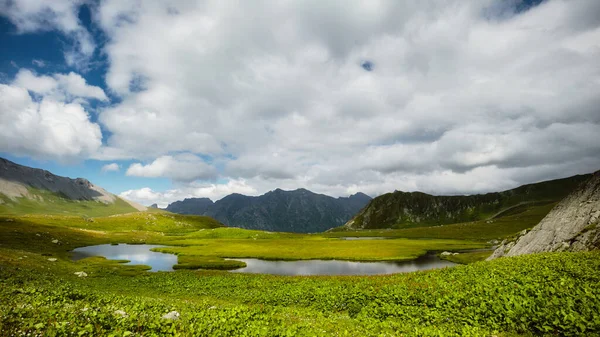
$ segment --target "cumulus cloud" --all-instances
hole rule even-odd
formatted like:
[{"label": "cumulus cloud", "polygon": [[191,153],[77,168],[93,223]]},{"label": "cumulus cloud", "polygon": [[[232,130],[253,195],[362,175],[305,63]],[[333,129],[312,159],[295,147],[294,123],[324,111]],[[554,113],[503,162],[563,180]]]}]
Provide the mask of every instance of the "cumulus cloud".
[{"label": "cumulus cloud", "polygon": [[165,208],[169,203],[191,197],[205,197],[215,201],[220,199],[227,195],[234,193],[238,193],[248,195],[257,195],[257,190],[249,185],[243,180],[232,180],[221,184],[212,184],[192,183],[182,187],[161,192],[155,191],[148,187],[132,190],[123,191],[119,196],[145,205],[156,203],[162,208]]},{"label": "cumulus cloud", "polygon": [[[106,0],[93,7],[94,22],[107,37],[102,51],[107,58],[106,89],[120,99],[99,109],[98,122],[106,132],[105,145],[86,147],[80,153],[106,161],[129,159],[137,161],[125,171],[129,176],[168,177],[176,182],[171,191],[151,191],[158,200],[197,195],[195,180],[243,181],[245,186],[260,194],[278,187],[293,189],[301,187],[337,196],[361,191],[374,195],[398,189],[442,193],[474,193],[514,187],[521,184],[600,169],[600,148],[596,134],[600,127],[600,2],[591,0],[548,0],[530,8],[515,1],[326,1],[242,2],[233,7],[221,1],[189,2],[136,2]],[[77,33],[87,34],[74,14],[80,2],[42,4],[24,1],[0,4],[0,10],[23,32],[55,28],[79,41]],[[37,75],[22,69],[14,83],[47,100],[70,102],[75,98],[107,100],[103,89],[87,85],[78,74]],[[44,8],[56,14],[35,16]],[[227,190],[227,183],[215,184],[214,189]]]},{"label": "cumulus cloud", "polygon": [[51,1],[22,0],[18,1],[4,0],[0,2],[0,15],[6,17],[10,22],[14,24],[18,33],[27,33],[57,30],[70,38],[73,43],[72,47],[64,52],[66,63],[72,66],[79,66],[86,62],[92,55],[95,49],[95,44],[91,35],[81,23],[78,17],[80,6],[86,2],[83,0]]},{"label": "cumulus cloud", "polygon": [[[174,3],[141,2],[139,6],[117,0],[103,2],[98,8],[98,21],[109,38],[105,50],[110,62],[106,76],[107,84],[123,101],[103,111],[98,119],[111,132],[104,158],[133,155],[160,158],[148,165],[136,164],[129,170],[145,176],[176,176],[164,156],[172,151],[209,155],[222,164],[224,177],[244,180],[262,193],[279,186],[303,187],[340,196],[361,190],[375,195],[395,189],[422,190],[435,193],[471,193],[511,187],[523,183],[600,169],[600,147],[594,135],[600,128],[600,14],[600,3],[589,0],[566,1],[550,0],[529,9],[495,1],[449,1],[443,2],[351,1],[257,2],[228,6],[219,1]],[[201,176],[184,173],[178,179],[190,180]]]},{"label": "cumulus cloud", "polygon": [[74,98],[90,98],[107,101],[108,99],[102,88],[95,86],[88,85],[83,77],[77,73],[71,72],[67,74],[63,74],[57,73],[50,76],[46,75],[36,75],[31,70],[25,69],[20,69],[15,78],[12,84],[42,95],[51,96],[63,100],[71,100]]},{"label": "cumulus cloud", "polygon": [[101,169],[102,172],[117,172],[121,169],[120,168],[119,164],[115,163],[111,163],[109,164],[103,165]]},{"label": "cumulus cloud", "polygon": [[79,103],[65,103],[49,98],[45,98],[40,101],[34,101],[25,88],[0,84],[0,124],[2,128],[0,135],[0,151],[9,152],[36,157],[68,160],[78,158],[86,157],[98,150],[102,143],[102,135],[99,125],[90,122],[88,114]]},{"label": "cumulus cloud", "polygon": [[127,176],[152,177],[167,177],[177,181],[189,182],[200,179],[207,180],[216,178],[216,170],[211,166],[207,164],[200,158],[194,155],[185,154],[174,156],[162,156],[158,158],[151,163],[145,165],[141,163],[135,163],[130,165],[126,172]]}]

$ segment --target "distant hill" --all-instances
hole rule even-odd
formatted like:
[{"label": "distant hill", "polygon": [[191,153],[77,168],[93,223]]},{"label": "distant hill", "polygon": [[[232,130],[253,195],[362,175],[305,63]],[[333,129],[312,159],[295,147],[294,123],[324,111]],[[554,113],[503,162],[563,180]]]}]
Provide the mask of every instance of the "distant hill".
[{"label": "distant hill", "polygon": [[0,214],[32,214],[36,213],[55,214],[75,214],[87,216],[100,216],[127,213],[147,209],[145,207],[118,197],[82,178],[73,179],[55,175],[45,170],[23,166],[0,157]]},{"label": "distant hill", "polygon": [[436,196],[418,192],[405,192],[397,191],[382,195],[374,199],[363,209],[343,226],[350,230],[363,229],[405,228],[440,225],[481,220],[509,215],[525,211],[528,207],[560,201],[581,183],[589,179],[591,175],[587,174],[521,186],[517,188],[501,192],[464,196]]},{"label": "distant hill", "polygon": [[228,226],[271,231],[300,232],[321,232],[342,225],[372,199],[361,192],[348,197],[334,198],[326,195],[314,193],[305,189],[299,189],[292,191],[277,189],[263,195],[255,197],[238,194],[231,194],[214,203],[209,198],[192,198],[170,204],[166,209],[174,213],[205,215],[215,218]]}]

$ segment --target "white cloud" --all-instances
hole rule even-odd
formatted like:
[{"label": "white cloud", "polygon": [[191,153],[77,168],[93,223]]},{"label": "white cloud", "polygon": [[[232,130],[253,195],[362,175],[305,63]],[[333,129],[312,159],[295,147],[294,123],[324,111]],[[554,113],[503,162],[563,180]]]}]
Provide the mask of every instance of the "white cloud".
[{"label": "white cloud", "polygon": [[121,169],[120,168],[119,164],[115,163],[111,163],[103,166],[102,165],[101,171],[104,172],[117,172]]},{"label": "white cloud", "polygon": [[187,182],[199,179],[205,180],[214,179],[216,176],[216,170],[211,166],[207,164],[200,158],[196,156],[187,154],[182,154],[175,156],[162,156],[158,158],[151,163],[146,165],[139,163],[135,163],[130,165],[126,172],[127,176],[152,177],[167,177],[177,181],[182,181]]},{"label": "white cloud", "polygon": [[[568,173],[581,173],[600,168],[600,147],[593,134],[600,128],[600,62],[600,4],[595,1],[546,1],[522,13],[492,1],[403,2],[389,1],[355,1],[253,2],[230,6],[214,0],[200,4],[142,2],[139,7],[122,1],[104,1],[98,9],[99,22],[110,39],[105,50],[110,61],[106,84],[124,100],[100,113],[99,121],[112,133],[101,156],[156,158],[178,151],[209,155],[222,165],[224,178],[243,179],[261,193],[277,187],[303,187],[340,196],[362,189],[374,195],[395,189],[420,189],[435,193],[481,192],[527,182],[541,178],[558,178]],[[158,160],[149,165],[137,164],[129,169],[145,175],[175,176],[165,170],[167,160]],[[366,71],[360,66],[366,59],[374,64],[372,71]]]},{"label": "white cloud", "polygon": [[[519,184],[600,169],[600,147],[595,133],[600,127],[600,2],[591,0],[549,0],[521,13],[515,13],[514,1],[334,1],[242,2],[233,6],[223,1],[187,2],[135,2],[108,0],[94,6],[94,21],[107,35],[103,50],[108,60],[107,89],[120,100],[99,110],[98,120],[108,138],[102,147],[83,150],[92,158],[110,161],[130,158],[137,161],[126,170],[129,176],[168,177],[177,182],[170,192],[151,191],[161,200],[197,195],[195,179],[215,179],[244,182],[244,186],[259,194],[278,187],[289,189],[301,187],[338,196],[361,191],[374,195],[397,189],[442,193],[473,193],[513,187]],[[25,1],[0,8],[22,32],[57,28],[78,41],[76,50],[83,54],[86,33],[74,13],[79,3],[44,4]],[[14,82],[48,100],[69,101],[77,97],[107,100],[104,92],[73,73],[41,76],[22,70]],[[32,15],[48,7],[55,17]],[[360,65],[367,60],[374,65],[368,72]]]},{"label": "white cloud", "polygon": [[20,0],[18,1],[0,1],[0,15],[9,19],[15,26],[18,33],[27,33],[56,30],[69,37],[73,43],[73,47],[64,51],[66,63],[72,66],[81,66],[85,64],[92,55],[95,49],[95,44],[92,36],[81,23],[78,18],[80,6],[86,1],[82,0],[41,1],[35,0]]},{"label": "white cloud", "polygon": [[34,59],[33,61],[32,59],[32,64],[40,68],[42,68],[46,66],[46,63],[42,60]]},{"label": "white cloud", "polygon": [[0,84],[0,124],[2,128],[0,135],[0,151],[8,152],[36,157],[62,159],[66,160],[85,157],[98,150],[102,142],[102,135],[99,125],[90,122],[88,114],[80,104],[60,102],[50,98],[44,98],[39,102],[33,101],[26,89],[19,87]]},{"label": "white cloud", "polygon": [[245,180],[231,180],[226,183],[218,184],[210,184],[192,183],[182,187],[161,192],[155,191],[148,187],[134,190],[128,190],[119,194],[118,196],[146,205],[157,203],[159,207],[163,208],[167,207],[169,203],[191,197],[204,197],[209,198],[214,201],[218,200],[232,193],[238,193],[248,195],[257,195],[257,190],[246,184]]},{"label": "white cloud", "polygon": [[45,75],[38,76],[28,69],[20,69],[12,84],[43,95],[52,96],[61,100],[67,100],[75,98],[92,98],[104,101],[107,101],[108,99],[104,92],[100,87],[88,85],[82,76],[73,72],[66,74],[55,73],[51,76]]}]

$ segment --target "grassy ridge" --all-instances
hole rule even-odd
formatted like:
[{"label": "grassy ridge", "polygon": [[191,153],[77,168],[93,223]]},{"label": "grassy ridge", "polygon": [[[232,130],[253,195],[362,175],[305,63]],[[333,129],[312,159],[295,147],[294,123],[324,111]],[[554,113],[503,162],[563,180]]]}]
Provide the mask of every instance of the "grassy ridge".
[{"label": "grassy ridge", "polygon": [[501,192],[464,196],[435,196],[419,192],[404,192],[398,191],[382,195],[374,199],[346,225],[351,229],[411,228],[444,225],[484,220],[504,215],[513,215],[531,208],[546,204],[560,201],[580,184],[588,179],[592,175],[588,174],[522,186],[514,189]]},{"label": "grassy ridge", "polygon": [[107,204],[98,201],[88,200],[72,200],[64,197],[59,194],[44,190],[29,187],[28,190],[30,197],[9,198],[0,192],[0,214],[7,215],[46,214],[63,214],[76,215],[90,217],[106,216],[134,212],[138,212],[135,208],[120,198],[116,198],[115,202]]},{"label": "grassy ridge", "polygon": [[516,234],[524,229],[529,229],[537,225],[557,203],[542,203],[533,205],[506,213],[502,216],[487,220],[438,226],[397,229],[364,230],[358,231],[341,230],[324,233],[323,235],[329,237],[336,237],[353,236],[364,237],[373,236],[415,238],[455,239],[476,240],[484,240],[499,239]]}]

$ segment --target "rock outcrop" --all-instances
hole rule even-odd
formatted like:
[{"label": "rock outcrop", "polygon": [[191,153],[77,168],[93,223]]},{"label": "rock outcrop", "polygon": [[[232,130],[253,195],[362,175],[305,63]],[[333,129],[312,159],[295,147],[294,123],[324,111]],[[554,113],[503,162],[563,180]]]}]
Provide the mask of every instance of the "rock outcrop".
[{"label": "rock outcrop", "polygon": [[516,239],[504,241],[487,260],[489,260],[504,256],[513,256],[543,252],[568,251],[585,251],[600,248],[600,170],[587,181],[583,183],[550,211],[544,219],[529,232],[520,232]]}]

